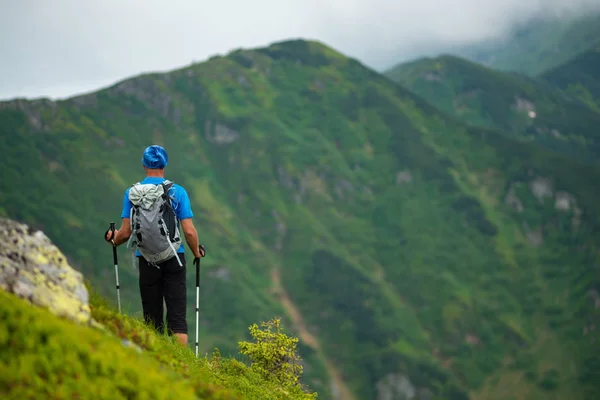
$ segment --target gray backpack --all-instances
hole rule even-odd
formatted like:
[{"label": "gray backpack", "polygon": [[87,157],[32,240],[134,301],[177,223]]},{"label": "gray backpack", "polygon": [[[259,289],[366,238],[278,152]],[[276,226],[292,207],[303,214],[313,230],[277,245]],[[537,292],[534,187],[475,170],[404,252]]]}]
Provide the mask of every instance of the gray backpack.
[{"label": "gray backpack", "polygon": [[138,250],[148,263],[157,267],[160,263],[170,259],[175,256],[180,266],[183,266],[176,250],[181,246],[181,239],[176,215],[168,192],[174,184],[166,179],[163,183],[157,185],[136,183],[130,189],[128,198],[133,205],[130,212],[130,219],[131,235],[127,247],[134,250]]}]

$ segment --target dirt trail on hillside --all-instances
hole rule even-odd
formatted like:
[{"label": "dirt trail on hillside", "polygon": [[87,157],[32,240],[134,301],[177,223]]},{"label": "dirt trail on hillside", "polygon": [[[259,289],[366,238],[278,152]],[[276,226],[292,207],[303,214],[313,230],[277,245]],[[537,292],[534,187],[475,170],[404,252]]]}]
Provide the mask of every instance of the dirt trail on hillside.
[{"label": "dirt trail on hillside", "polygon": [[339,400],[355,400],[355,398],[344,382],[339,372],[330,360],[326,357],[321,348],[319,340],[312,334],[307,329],[300,312],[296,306],[291,300],[281,282],[279,266],[271,270],[271,280],[274,287],[275,294],[292,319],[298,330],[300,338],[304,343],[312,348],[322,356],[325,362],[328,372],[332,378],[334,388],[332,392],[334,399]]}]

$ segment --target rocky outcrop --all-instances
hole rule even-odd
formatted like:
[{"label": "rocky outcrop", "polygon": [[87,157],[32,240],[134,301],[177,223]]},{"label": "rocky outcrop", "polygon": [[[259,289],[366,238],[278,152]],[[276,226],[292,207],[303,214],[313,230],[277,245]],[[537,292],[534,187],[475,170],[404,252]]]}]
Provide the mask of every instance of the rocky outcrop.
[{"label": "rocky outcrop", "polygon": [[552,198],[553,194],[553,188],[552,181],[549,179],[537,176],[534,180],[532,180],[529,185],[531,190],[534,195],[539,201],[541,203],[543,203],[546,197]]},{"label": "rocky outcrop", "polygon": [[513,106],[516,110],[520,111],[531,112],[535,112],[536,110],[535,104],[531,101],[527,99],[519,97],[520,96],[515,96],[515,102]]},{"label": "rocky outcrop", "polygon": [[505,204],[509,205],[512,209],[520,213],[522,213],[524,209],[522,202],[516,195],[514,186],[511,186],[511,187],[507,195],[506,195],[504,200]]},{"label": "rocky outcrop", "polygon": [[524,222],[523,220],[523,228],[526,234],[526,236],[529,241],[533,246],[537,247],[541,246],[544,242],[543,234],[541,225],[540,227],[539,225],[536,229],[531,229],[525,220]]},{"label": "rocky outcrop", "polygon": [[413,182],[412,181],[412,175],[410,171],[408,170],[404,170],[396,173],[396,184],[400,184]]},{"label": "rocky outcrop", "polygon": [[416,398],[416,389],[407,376],[403,375],[390,373],[377,382],[377,400],[410,400]]},{"label": "rocky outcrop", "polygon": [[59,316],[81,323],[92,323],[87,289],[84,284],[83,275],[69,266],[66,258],[42,231],[33,230],[27,225],[5,218],[0,218],[0,288],[16,295],[46,309]]},{"label": "rocky outcrop", "polygon": [[0,102],[0,110],[6,109],[13,110],[18,110],[24,113],[27,118],[31,128],[36,131],[48,131],[57,114],[57,104],[52,100],[45,98],[32,100],[22,99],[17,99],[5,102]]},{"label": "rocky outcrop", "polygon": [[279,214],[274,208],[271,212],[271,215],[275,221],[275,228],[276,232],[275,243],[275,249],[279,251],[283,250],[283,244],[287,230],[287,228],[283,218]]},{"label": "rocky outcrop", "polygon": [[218,145],[229,144],[234,142],[240,138],[240,133],[233,129],[219,122],[213,123],[212,121],[206,120],[205,123],[205,137],[209,142],[214,143]]},{"label": "rocky outcrop", "polygon": [[[127,115],[130,113],[136,114],[140,104],[157,114],[178,126],[180,126],[185,115],[191,115],[194,111],[194,106],[188,99],[183,96],[179,95],[171,89],[172,83],[172,75],[148,74],[134,78],[124,80],[106,89],[106,93],[113,98],[117,98],[126,106],[122,109]],[[93,104],[93,99],[79,99],[79,105],[84,101],[89,104]],[[195,88],[198,93],[202,93],[202,88]]]}]

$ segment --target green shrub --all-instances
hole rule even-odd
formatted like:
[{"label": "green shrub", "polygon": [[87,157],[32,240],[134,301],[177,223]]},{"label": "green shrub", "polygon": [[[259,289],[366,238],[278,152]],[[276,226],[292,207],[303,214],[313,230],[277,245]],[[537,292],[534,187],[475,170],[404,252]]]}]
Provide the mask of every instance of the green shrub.
[{"label": "green shrub", "polygon": [[[239,342],[240,353],[249,357],[251,361],[251,369],[257,371],[267,380],[274,380],[280,383],[284,387],[298,387],[303,368],[300,364],[300,358],[296,353],[296,345],[299,339],[288,336],[280,330],[280,319],[274,319],[267,322],[262,322],[261,326],[266,329],[261,330],[256,323],[249,327],[251,336],[255,339],[256,343],[244,342],[246,341]],[[318,397],[316,393],[311,394],[314,398]]]}]

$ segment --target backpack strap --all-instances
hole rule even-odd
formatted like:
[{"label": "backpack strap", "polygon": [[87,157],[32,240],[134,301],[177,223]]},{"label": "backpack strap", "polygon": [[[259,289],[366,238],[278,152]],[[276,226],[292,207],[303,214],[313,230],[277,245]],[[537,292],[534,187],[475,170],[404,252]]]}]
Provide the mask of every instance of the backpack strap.
[{"label": "backpack strap", "polygon": [[[135,212],[135,210],[136,206],[132,204],[129,215],[130,223],[130,231],[133,233],[134,230],[133,219]],[[131,185],[130,190],[129,188],[128,196],[130,199],[131,188],[141,184],[139,181]],[[131,237],[129,241],[130,243],[132,240],[132,238]],[[129,245],[129,243],[128,242],[128,247]]]},{"label": "backpack strap", "polygon": [[170,181],[166,180],[165,181],[161,183],[163,190],[162,198],[164,202],[165,202],[167,206],[172,212],[174,220],[175,225],[175,229],[177,224],[177,219],[173,202],[176,198],[169,196],[169,192],[170,190],[174,185],[174,183]]},{"label": "backpack strap", "polygon": [[174,183],[168,180],[165,180],[165,181],[161,183],[161,185],[163,188],[163,199],[166,201],[170,198],[168,194],[169,190],[173,187]]},{"label": "backpack strap", "polygon": [[[174,236],[177,229],[177,225],[178,223],[176,214],[173,208],[172,200],[168,193],[171,188],[173,187],[174,183],[170,181],[165,179],[161,184],[163,188],[163,193],[162,197],[172,213],[172,219],[174,232],[170,232],[167,238],[169,245],[174,253],[179,265],[183,266],[178,253],[173,244],[171,238],[172,234]],[[166,222],[163,220],[164,227],[168,229]]]}]

